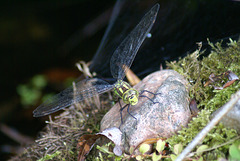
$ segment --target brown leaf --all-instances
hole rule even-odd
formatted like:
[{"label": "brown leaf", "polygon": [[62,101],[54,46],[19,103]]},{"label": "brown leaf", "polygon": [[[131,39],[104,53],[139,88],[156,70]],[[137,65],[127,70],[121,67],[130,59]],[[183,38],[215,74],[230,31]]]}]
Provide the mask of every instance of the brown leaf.
[{"label": "brown leaf", "polygon": [[88,153],[89,153],[95,143],[97,139],[103,136],[107,137],[109,139],[114,142],[115,146],[113,150],[114,154],[118,156],[122,155],[122,149],[120,145],[121,145],[121,138],[122,134],[120,130],[118,128],[114,127],[113,128],[109,128],[104,130],[100,133],[94,134],[86,134],[81,136],[78,141],[77,148],[78,150],[79,148],[78,161],[83,161]]},{"label": "brown leaf", "polygon": [[237,80],[239,80],[239,78],[236,74],[231,71],[225,72],[228,74],[226,74],[229,80],[228,82],[223,85],[223,88],[229,87],[231,85]]},{"label": "brown leaf", "polygon": [[213,74],[212,73],[209,77],[209,81],[207,81],[204,85],[204,87],[208,86],[210,84],[214,83],[218,81],[221,81],[225,78],[223,77],[227,78],[226,77],[230,80],[221,87],[215,86],[213,84],[214,89],[217,90],[221,90],[225,88],[230,86],[231,85],[237,80],[239,80],[239,78],[236,74],[231,71],[226,71],[228,72],[225,72],[221,74],[216,76]]},{"label": "brown leaf", "polygon": [[79,140],[78,139],[77,149],[79,149],[78,160],[79,161],[83,161],[88,153],[89,153],[96,141],[101,135],[97,135],[88,134],[81,136]]},{"label": "brown leaf", "polygon": [[230,81],[229,81],[223,85],[223,88],[229,87],[231,85],[237,80],[235,79]]},{"label": "brown leaf", "polygon": [[212,81],[211,80],[207,81],[204,85],[204,87],[205,87],[212,83]]},{"label": "brown leaf", "polygon": [[127,68],[126,77],[131,85],[133,86],[137,84],[141,81],[138,77],[132,70],[127,67],[125,65],[125,68]]},{"label": "brown leaf", "polygon": [[189,105],[189,107],[191,111],[193,117],[197,116],[197,115],[199,111],[197,107],[197,104],[195,100],[196,99],[192,99]]},{"label": "brown leaf", "polygon": [[204,84],[204,88],[205,87],[212,83],[216,81],[216,77],[213,72],[209,77],[209,80]]}]

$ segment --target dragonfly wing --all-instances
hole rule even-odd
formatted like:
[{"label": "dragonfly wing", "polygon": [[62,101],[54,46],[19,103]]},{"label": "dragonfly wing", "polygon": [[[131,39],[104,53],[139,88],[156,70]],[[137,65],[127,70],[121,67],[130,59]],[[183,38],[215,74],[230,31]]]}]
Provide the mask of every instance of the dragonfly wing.
[{"label": "dragonfly wing", "polygon": [[135,57],[138,50],[149,32],[153,25],[155,21],[159,8],[159,4],[154,5],[149,12],[145,14],[145,15],[138,24],[131,32],[122,42],[115,51],[111,59],[110,64],[112,76],[116,79],[123,79],[125,75],[125,71],[130,67]]},{"label": "dragonfly wing", "polygon": [[49,99],[45,102],[36,108],[33,112],[34,117],[39,117],[47,115],[53,113],[73,104],[76,102],[78,102],[82,101],[87,98],[93,97],[94,95],[103,93],[112,89],[114,86],[103,80],[94,78],[96,79],[86,79],[76,83],[76,90],[74,90],[72,86],[66,89],[65,90]]}]

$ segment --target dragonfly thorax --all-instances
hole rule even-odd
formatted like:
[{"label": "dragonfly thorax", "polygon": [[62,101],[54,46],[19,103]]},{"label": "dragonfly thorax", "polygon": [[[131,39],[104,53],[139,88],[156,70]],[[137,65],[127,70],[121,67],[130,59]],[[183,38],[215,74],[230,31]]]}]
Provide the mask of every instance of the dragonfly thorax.
[{"label": "dragonfly thorax", "polygon": [[137,90],[132,88],[127,82],[120,80],[119,79],[115,85],[114,91],[121,99],[122,97],[122,99],[124,103],[132,105],[136,105],[138,103],[138,99],[139,93]]}]

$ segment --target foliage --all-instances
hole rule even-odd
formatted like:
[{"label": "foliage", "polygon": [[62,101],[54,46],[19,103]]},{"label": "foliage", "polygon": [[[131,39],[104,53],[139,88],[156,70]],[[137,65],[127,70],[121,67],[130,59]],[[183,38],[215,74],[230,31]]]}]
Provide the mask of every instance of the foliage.
[{"label": "foliage", "polygon": [[[199,107],[210,109],[214,110],[220,107],[228,101],[231,95],[239,89],[240,85],[237,81],[231,86],[222,90],[213,90],[213,86],[208,86],[204,87],[204,84],[209,80],[209,76],[213,73],[216,75],[219,75],[227,71],[231,71],[237,75],[240,76],[240,68],[239,64],[240,60],[240,41],[234,41],[230,39],[230,43],[228,43],[228,48],[223,48],[221,44],[223,42],[219,42],[214,45],[209,42],[209,44],[212,48],[211,52],[207,57],[203,57],[204,51],[197,50],[191,54],[188,55],[184,58],[177,61],[171,62],[167,62],[167,66],[178,72],[188,79],[192,87],[191,86],[190,92],[190,96],[196,100],[199,104]],[[214,85],[216,86],[221,86],[226,83],[226,80],[221,80],[223,81]],[[202,60],[198,60],[200,56],[203,56]]]},{"label": "foliage", "polygon": [[41,91],[47,84],[46,78],[44,76],[40,75],[37,75],[33,77],[28,84],[22,84],[17,87],[17,93],[20,95],[21,99],[21,104],[24,106],[35,105],[40,98],[41,96]]},{"label": "foliage", "polygon": [[229,157],[231,161],[236,161],[240,160],[240,140],[237,141],[233,144],[231,145],[229,149],[229,153],[230,157]]},{"label": "foliage", "polygon": [[99,151],[99,156],[97,157],[96,158],[97,161],[100,161],[111,160],[111,158],[114,158],[115,161],[118,161],[123,159],[123,156],[115,156],[115,154],[109,150],[115,145],[111,142],[108,143],[102,146],[98,146],[97,144],[97,148],[100,152]]},{"label": "foliage", "polygon": [[170,154],[171,161],[172,160],[176,160],[177,156],[182,152],[183,148],[182,144],[176,144],[175,146],[174,144],[173,153],[175,154]]},{"label": "foliage", "polygon": [[48,154],[46,155],[42,158],[37,161],[42,161],[53,160],[54,158],[57,159],[55,158],[61,154],[61,152],[60,151],[56,151],[56,152],[52,154]]},{"label": "foliage", "polygon": [[[166,140],[169,142],[171,151],[174,151],[173,146],[174,145],[181,143],[184,147],[189,143],[192,141],[192,140],[199,132],[201,130],[206,126],[210,119],[209,118],[211,113],[209,110],[205,109],[199,113],[198,117],[195,118],[189,123],[187,128],[183,128],[182,130],[178,132],[178,135],[175,135],[168,139]],[[213,129],[207,135],[202,142],[202,145],[205,145],[209,147],[214,147],[220,144],[222,144],[233,138],[237,136],[237,132],[235,131],[236,130],[224,128],[222,124],[219,124]],[[228,150],[229,146],[230,145],[225,145],[220,148],[215,150],[216,154],[224,153],[226,154]]]},{"label": "foliage", "polygon": [[[226,103],[230,99],[231,95],[235,93],[240,87],[240,83],[238,82],[233,83],[232,85],[222,90],[214,90],[212,86],[208,86],[204,87],[204,84],[209,80],[209,76],[213,73],[216,75],[219,75],[227,71],[233,71],[236,75],[240,76],[240,68],[239,64],[240,58],[240,41],[234,41],[230,39],[230,43],[228,43],[228,48],[223,48],[221,42],[215,44],[209,43],[212,49],[211,53],[207,57],[203,57],[200,61],[199,57],[205,53],[200,51],[200,49],[182,59],[177,62],[168,63],[169,67],[177,71],[188,79],[191,85],[190,96],[195,99],[198,103],[198,108],[202,110],[195,119],[194,117],[190,123],[189,123],[187,128],[184,128],[175,135],[167,140],[170,144],[170,148],[173,152],[173,147],[177,144],[181,144],[185,147],[207,124],[213,111],[214,111]],[[222,144],[230,140],[238,135],[236,131],[232,129],[225,128],[222,124],[218,124],[204,139],[201,144],[208,147],[214,147],[218,145]],[[203,155],[207,160],[211,159],[215,159],[221,157],[226,157],[230,145],[224,145],[208,153],[204,153]],[[215,86],[221,86],[226,83],[227,79],[223,79],[222,81],[216,82]]]}]

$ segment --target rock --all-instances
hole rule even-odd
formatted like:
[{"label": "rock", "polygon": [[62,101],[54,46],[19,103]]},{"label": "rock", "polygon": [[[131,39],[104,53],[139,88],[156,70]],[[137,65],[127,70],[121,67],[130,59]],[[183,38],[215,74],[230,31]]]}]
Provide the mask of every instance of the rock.
[{"label": "rock", "polygon": [[[188,92],[189,84],[180,74],[175,71],[171,70],[162,70],[151,74],[145,78],[139,83],[133,87],[139,91],[146,90],[159,94],[155,95],[145,92],[142,95],[149,97],[151,100],[145,97],[139,97],[139,102],[134,106],[130,106],[129,112],[135,117],[132,117],[127,111],[127,107],[122,111],[123,119],[123,123],[120,128],[122,132],[122,145],[126,153],[128,153],[130,147],[136,147],[145,140],[150,138],[165,137],[167,138],[171,136],[183,127],[187,126],[188,123],[191,118],[191,113],[189,109],[189,105],[190,101]],[[104,117],[101,122],[101,130],[112,127],[119,127],[121,123],[120,114],[120,106],[117,102],[111,109]],[[124,103],[120,100],[122,107],[124,106]]]},{"label": "rock", "polygon": [[[240,133],[240,99],[233,108],[224,116],[223,117],[220,121],[225,127],[235,129],[238,133],[239,135]],[[224,107],[222,107],[220,108],[213,113],[211,118],[212,118]]]}]

